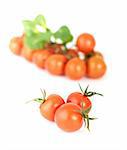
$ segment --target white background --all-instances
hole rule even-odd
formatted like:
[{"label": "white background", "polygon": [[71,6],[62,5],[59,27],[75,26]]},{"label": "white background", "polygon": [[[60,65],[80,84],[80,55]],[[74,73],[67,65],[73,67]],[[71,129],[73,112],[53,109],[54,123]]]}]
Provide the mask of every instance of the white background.
[{"label": "white background", "polygon": [[[127,121],[126,117],[127,113],[126,83],[127,71],[127,23],[127,7],[126,0],[76,0],[72,1],[66,0],[23,0],[19,1],[15,0],[1,0],[0,3],[0,150],[40,150],[44,149],[47,150],[52,149],[56,150],[63,149],[71,149],[75,150],[80,149],[92,150],[123,149],[123,150],[127,149],[126,141],[127,129]],[[50,76],[48,73],[37,68],[23,59],[12,54],[8,48],[8,44],[11,37],[15,35],[21,34],[23,29],[21,21],[24,19],[31,19],[39,14],[44,14],[50,27],[55,30],[63,24],[67,24],[76,38],[81,32],[88,32],[94,34],[97,42],[96,49],[100,51],[104,54],[108,69],[106,74],[101,80],[89,80],[85,78],[80,81],[83,87],[86,87],[88,83],[91,88],[103,93],[104,97],[97,97],[92,98],[93,104],[93,108],[91,115],[100,119],[91,122],[91,132],[89,132],[84,128],[74,133],[65,133],[56,127],[55,123],[51,123],[42,118],[38,110],[39,105],[34,103],[25,104],[26,101],[36,97],[41,97],[40,88],[45,88],[49,94],[54,93],[60,94],[66,99],[68,94],[79,89],[76,81],[72,81],[63,77]]]}]

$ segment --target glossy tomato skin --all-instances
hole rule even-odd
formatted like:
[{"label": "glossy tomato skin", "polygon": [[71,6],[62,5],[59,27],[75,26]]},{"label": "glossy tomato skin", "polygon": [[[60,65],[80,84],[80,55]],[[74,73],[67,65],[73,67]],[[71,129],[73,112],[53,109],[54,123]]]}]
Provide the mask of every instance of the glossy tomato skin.
[{"label": "glossy tomato skin", "polygon": [[77,57],[78,57],[78,52],[74,49],[68,49],[66,53],[65,52],[65,57],[66,55],[67,59],[71,59]]},{"label": "glossy tomato skin", "polygon": [[55,121],[58,127],[64,131],[69,132],[73,132],[80,129],[82,127],[83,121],[82,115],[81,115],[79,111],[80,111],[80,107],[78,105],[71,103],[67,103],[65,104],[64,104],[56,110],[55,117]]},{"label": "glossy tomato skin", "polygon": [[97,51],[93,51],[85,55],[85,60],[87,60],[94,56],[101,59],[104,59],[103,55],[101,55],[103,54]]},{"label": "glossy tomato skin", "polygon": [[29,48],[25,45],[24,45],[22,49],[21,55],[27,60],[31,62],[32,62],[34,52],[36,52],[36,50],[33,50]]},{"label": "glossy tomato skin", "polygon": [[67,62],[67,58],[63,55],[59,54],[54,54],[48,58],[45,63],[45,67],[51,74],[56,75],[63,75],[64,74],[64,70],[66,62]]},{"label": "glossy tomato skin", "polygon": [[102,77],[105,73],[107,68],[105,63],[103,59],[96,56],[94,56],[88,59],[86,65],[87,63],[87,76],[91,78],[98,78]]},{"label": "glossy tomato skin", "polygon": [[73,103],[78,105],[82,108],[83,105],[83,110],[88,110],[88,112],[89,112],[92,106],[92,104],[88,97],[79,92],[74,92],[70,94],[67,99],[67,103]]},{"label": "glossy tomato skin", "polygon": [[48,58],[48,57],[52,55],[52,54],[49,50],[45,50],[41,49],[43,50],[37,50],[33,55],[32,60],[36,65],[37,66],[40,68],[43,68],[43,70],[45,66],[45,62]]},{"label": "glossy tomato skin", "polygon": [[65,103],[62,97],[58,95],[54,94],[51,94],[53,95],[48,96],[45,102],[40,105],[40,112],[43,117],[50,121],[54,121],[54,116],[56,111],[61,105]]},{"label": "glossy tomato skin", "polygon": [[12,38],[9,44],[9,47],[12,52],[17,55],[20,55],[21,53],[21,52],[23,45],[23,38],[21,37],[16,37]]},{"label": "glossy tomato skin", "polygon": [[105,59],[104,58],[101,52],[97,51],[94,51],[94,56],[95,56],[101,59]]},{"label": "glossy tomato skin", "polygon": [[91,34],[85,33],[82,34],[78,37],[77,42],[76,44],[79,50],[80,51],[86,54],[87,54],[93,51],[94,48],[96,43],[94,38]]},{"label": "glossy tomato skin", "polygon": [[79,58],[71,58],[73,59],[69,60],[65,67],[65,75],[71,79],[74,80],[78,80],[85,76],[86,70],[86,65],[84,61]]}]

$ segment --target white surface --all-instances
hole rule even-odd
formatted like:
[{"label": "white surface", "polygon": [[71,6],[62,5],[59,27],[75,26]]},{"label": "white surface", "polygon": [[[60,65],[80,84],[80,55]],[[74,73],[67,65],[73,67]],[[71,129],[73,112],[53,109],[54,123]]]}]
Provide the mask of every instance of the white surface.
[{"label": "white surface", "polygon": [[[127,125],[127,121],[126,116],[127,112],[126,105],[127,107],[126,90],[126,79],[127,71],[126,67],[127,61],[126,57],[127,51],[127,23],[126,16],[127,12],[126,5],[127,7],[126,0],[77,0],[73,1],[65,0],[24,0],[20,1],[14,0],[5,0],[0,2],[0,57],[0,150],[38,150],[43,149],[48,150],[71,149],[75,150],[79,149],[94,150],[105,150],[110,149],[115,150],[120,149],[124,150],[127,149],[126,141]],[[60,93],[65,99],[71,91],[79,90],[77,82],[69,80],[63,77],[54,77],[50,75],[45,71],[41,71],[33,65],[29,63],[22,58],[17,57],[10,53],[8,46],[9,41],[12,36],[22,33],[22,27],[21,20],[32,18],[39,14],[39,13],[44,14],[46,17],[48,23],[54,30],[64,24],[69,25],[75,37],[82,32],[89,32],[94,34],[97,42],[96,49],[101,51],[104,55],[107,63],[108,68],[107,73],[103,79],[97,80],[89,80],[85,78],[79,82],[85,87],[88,83],[93,89],[104,93],[104,98],[98,97],[97,96],[93,98],[93,108],[91,115],[99,118],[98,120],[91,122],[91,131],[90,133],[82,128],[80,131],[73,133],[65,133],[58,129],[55,124],[47,121],[40,116],[38,105],[34,103],[31,103],[26,105],[25,102],[35,97],[41,96],[40,87],[46,89],[50,95],[50,93]]]}]

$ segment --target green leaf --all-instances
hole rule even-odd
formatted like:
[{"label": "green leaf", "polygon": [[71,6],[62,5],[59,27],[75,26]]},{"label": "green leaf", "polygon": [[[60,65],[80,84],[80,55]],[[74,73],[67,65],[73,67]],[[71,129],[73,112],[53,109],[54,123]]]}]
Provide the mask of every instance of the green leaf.
[{"label": "green leaf", "polygon": [[37,25],[41,26],[42,28],[47,29],[46,21],[44,17],[45,16],[39,15],[33,20],[35,21],[25,20],[24,19],[23,24],[25,32],[27,35],[30,35],[34,33],[39,33],[38,28],[37,30]]},{"label": "green leaf", "polygon": [[35,23],[33,21],[25,20],[24,19],[23,23],[25,34],[29,36],[32,34],[34,33],[32,32],[36,33],[37,32]]},{"label": "green leaf", "polygon": [[[72,41],[73,37],[68,27],[67,26],[63,26],[57,31],[53,34],[49,28],[47,27],[46,22],[46,21],[43,15],[38,15],[35,19],[31,21],[29,20],[25,20],[23,21],[25,36],[25,42],[27,46],[31,49],[40,49],[44,47],[45,43],[49,43],[51,39],[52,34],[56,40],[59,39],[61,40],[63,45],[64,45],[69,42]],[[39,30],[39,27],[46,30],[44,30],[45,32]]]},{"label": "green leaf", "polygon": [[60,29],[54,33],[55,40],[56,39],[61,39],[62,43],[65,44],[73,40],[73,37],[68,27],[67,26],[63,26],[61,27],[60,28]]},{"label": "green leaf", "polygon": [[49,42],[52,34],[50,31],[46,31],[48,32],[40,33],[42,32],[35,34],[34,33],[30,36],[26,36],[25,41],[26,45],[30,48],[36,50],[36,49],[40,49],[44,47],[45,43]]},{"label": "green leaf", "polygon": [[39,25],[45,29],[47,29],[46,21],[44,16],[43,15],[39,15],[35,18],[34,23],[37,25]]}]

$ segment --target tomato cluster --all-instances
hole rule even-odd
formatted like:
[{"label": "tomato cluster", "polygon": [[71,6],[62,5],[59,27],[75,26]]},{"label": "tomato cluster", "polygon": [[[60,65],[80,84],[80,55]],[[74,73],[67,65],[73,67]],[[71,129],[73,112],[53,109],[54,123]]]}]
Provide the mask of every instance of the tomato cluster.
[{"label": "tomato cluster", "polygon": [[[64,75],[73,80],[78,80],[85,76],[91,78],[97,78],[101,77],[105,74],[106,70],[106,66],[103,55],[101,53],[94,50],[95,44],[96,43],[94,37],[89,34],[85,33],[80,35],[77,39],[76,46],[73,48],[69,49],[64,46],[64,44],[59,44],[50,42],[45,44],[44,48],[38,49],[31,49],[24,41],[25,37],[25,33],[20,37],[15,37],[11,39],[9,46],[11,50],[14,54],[23,56],[23,57],[29,61],[34,63],[37,66],[42,69],[47,69],[47,71],[54,75]],[[83,59],[81,59],[79,53],[83,55]]]},{"label": "tomato cluster", "polygon": [[87,127],[88,131],[89,129],[89,120],[93,120],[96,118],[93,118],[89,117],[89,113],[92,107],[92,103],[89,97],[95,95],[95,94],[100,95],[102,96],[103,95],[95,92],[88,91],[88,86],[84,92],[80,85],[79,84],[81,91],[82,92],[74,92],[68,95],[66,102],[66,104],[64,100],[60,95],[56,94],[53,94],[49,95],[46,99],[46,93],[44,89],[42,92],[43,97],[34,99],[34,101],[39,102],[40,104],[40,112],[43,117],[48,120],[56,123],[58,127],[64,131],[69,132],[73,132],[78,130],[82,127],[83,123],[84,122]]},{"label": "tomato cluster", "polygon": [[[58,30],[54,31],[47,26],[46,18],[42,15],[38,15],[38,16],[31,20],[24,20],[23,22],[24,30],[24,34],[20,37],[15,37],[11,39],[9,46],[11,50],[14,54],[20,55],[22,56],[29,61],[34,63],[37,66],[42,69],[47,69],[47,71],[54,75],[64,75],[73,80],[78,80],[85,76],[91,78],[97,78],[101,77],[105,74],[106,70],[106,66],[103,55],[101,53],[94,50],[95,48],[96,42],[94,38],[91,34],[85,33],[79,35],[76,41],[76,44],[70,48],[66,48],[68,47],[68,43],[72,42],[73,38],[73,36],[69,28],[65,25],[61,26]],[[82,55],[83,57],[80,56]]]}]

